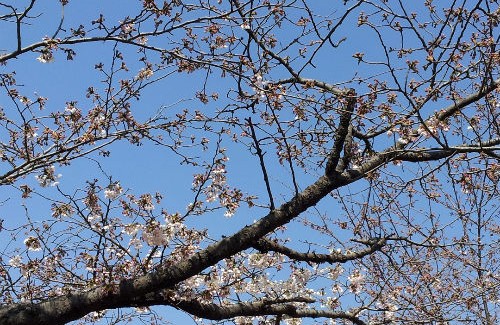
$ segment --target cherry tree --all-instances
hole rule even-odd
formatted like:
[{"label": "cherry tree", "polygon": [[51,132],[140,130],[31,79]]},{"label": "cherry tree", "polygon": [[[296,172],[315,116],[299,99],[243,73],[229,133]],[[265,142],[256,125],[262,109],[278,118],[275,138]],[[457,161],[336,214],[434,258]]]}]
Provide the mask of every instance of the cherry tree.
[{"label": "cherry tree", "polygon": [[[347,0],[340,2],[295,0],[113,1],[87,1],[84,9],[75,1],[0,1],[0,23],[2,27],[0,120],[1,193],[0,324],[114,324],[138,321],[164,325],[179,314],[189,315],[195,323],[274,324],[324,323],[329,324],[497,324],[500,318],[499,205],[500,156],[499,38],[500,8],[497,0],[455,1]],[[55,82],[57,75],[79,68],[62,82]],[[164,188],[152,188],[158,178]],[[130,151],[129,159],[119,158]]]}]

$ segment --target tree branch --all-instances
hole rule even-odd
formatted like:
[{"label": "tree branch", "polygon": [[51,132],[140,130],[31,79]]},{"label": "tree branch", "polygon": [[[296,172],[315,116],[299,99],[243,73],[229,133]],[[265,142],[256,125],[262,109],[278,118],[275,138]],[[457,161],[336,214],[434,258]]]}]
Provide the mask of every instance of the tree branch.
[{"label": "tree branch", "polygon": [[477,92],[454,103],[445,108],[437,115],[437,120],[442,121],[464,108],[468,105],[477,101],[493,91],[499,87],[500,83],[500,79],[496,79],[488,86],[481,89]]},{"label": "tree branch", "polygon": [[483,143],[466,145],[453,146],[446,148],[430,148],[412,149],[408,149],[403,152],[397,156],[397,159],[412,162],[433,161],[445,158],[458,153],[468,153],[477,152],[475,153],[483,152],[487,154],[494,153],[494,151],[500,151],[500,147],[498,146],[500,143],[500,138],[496,138]]},{"label": "tree branch", "polygon": [[206,319],[215,320],[221,320],[242,317],[269,315],[285,315],[291,317],[299,317],[341,319],[349,320],[354,324],[366,324],[356,316],[357,312],[337,312],[297,307],[297,303],[314,303],[315,299],[300,297],[286,299],[266,300],[251,302],[243,302],[221,306],[213,303],[202,303],[196,300],[177,300],[171,299],[169,293],[164,294],[154,294],[139,298],[135,302],[137,306],[166,305],[175,307],[195,316]]},{"label": "tree branch", "polygon": [[268,239],[262,238],[252,246],[262,253],[273,251],[285,255],[294,260],[317,263],[345,263],[349,261],[359,259],[382,249],[386,244],[388,238],[376,238],[369,241],[362,242],[370,247],[356,252],[349,252],[345,253],[333,252],[329,254],[318,254],[314,252],[310,252],[304,253],[293,250]]},{"label": "tree branch", "polygon": [[33,323],[41,325],[53,325],[64,324],[70,321],[78,319],[93,311],[131,306],[133,298],[163,289],[170,288],[222,260],[238,253],[251,247],[256,240],[293,219],[310,207],[316,204],[331,191],[346,184],[340,181],[335,181],[323,175],[314,183],[296,195],[292,199],[253,224],[245,227],[233,235],[222,239],[218,242],[194,254],[178,264],[156,270],[146,275],[131,279],[123,280],[118,284],[97,287],[86,292],[79,292],[62,296],[38,303],[27,303],[13,304],[0,309],[0,324],[13,325]]},{"label": "tree branch", "polygon": [[260,147],[259,142],[257,138],[251,118],[248,118],[247,121],[250,127],[252,139],[254,140],[255,147],[257,156],[259,157],[260,164],[263,175],[263,176],[270,202],[270,210],[274,210],[275,207],[272,193],[264,160],[264,155]]},{"label": "tree branch", "polygon": [[[355,90],[351,89],[346,92],[346,101],[347,99],[346,107],[344,111],[340,113],[340,119],[336,134],[335,135],[333,148],[330,153],[327,161],[325,174],[329,177],[331,177],[335,174],[340,172],[343,170],[338,170],[340,157],[342,149],[344,148],[345,141],[347,136],[349,132],[349,128],[353,111],[356,103],[356,95]],[[347,156],[347,153],[344,154]]]},{"label": "tree branch", "polygon": [[311,85],[328,92],[333,94],[337,96],[341,96],[345,95],[345,90],[344,90],[333,85],[325,82],[314,79],[305,78],[299,77],[291,77],[293,78],[283,79],[273,83],[273,85],[292,84]]},{"label": "tree branch", "polygon": [[[123,280],[115,285],[111,284],[94,288],[86,292],[76,292],[37,303],[23,303],[13,304],[0,308],[0,324],[11,325],[29,324],[50,325],[64,324],[70,321],[78,319],[93,311],[131,306],[136,297],[172,287],[224,259],[234,255],[255,245],[256,241],[275,229],[285,224],[319,202],[333,190],[346,185],[364,177],[366,173],[381,166],[392,159],[400,159],[404,158],[410,160],[411,156],[406,157],[401,151],[405,145],[399,144],[375,155],[358,169],[345,171],[340,175],[333,177],[322,176],[314,183],[282,205],[251,225],[244,227],[233,235],[220,240],[179,263],[168,267],[160,268],[148,274],[136,278]],[[301,313],[297,312],[289,316],[305,317],[326,317],[324,312],[317,312]],[[441,154],[434,154],[431,158],[436,160],[452,155],[454,151],[442,149]],[[476,151],[484,151],[483,147],[477,147]]]}]

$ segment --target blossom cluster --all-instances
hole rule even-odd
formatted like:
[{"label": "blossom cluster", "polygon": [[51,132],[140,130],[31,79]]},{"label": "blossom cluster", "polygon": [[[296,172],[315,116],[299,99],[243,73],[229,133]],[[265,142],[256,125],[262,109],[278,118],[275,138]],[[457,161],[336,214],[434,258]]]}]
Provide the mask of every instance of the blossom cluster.
[{"label": "blossom cluster", "polygon": [[41,174],[35,176],[36,179],[40,185],[40,186],[44,187],[53,186],[57,186],[59,183],[58,179],[63,175],[59,174],[55,174],[55,168],[52,164],[51,166],[46,167],[43,169]]}]

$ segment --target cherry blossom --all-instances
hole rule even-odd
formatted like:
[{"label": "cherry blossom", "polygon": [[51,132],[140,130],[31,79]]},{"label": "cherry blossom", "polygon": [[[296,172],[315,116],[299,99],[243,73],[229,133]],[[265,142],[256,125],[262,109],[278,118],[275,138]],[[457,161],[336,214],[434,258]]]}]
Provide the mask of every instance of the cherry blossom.
[{"label": "cherry blossom", "polygon": [[1,197],[0,324],[28,324],[175,323],[179,314],[201,324],[451,324],[459,321],[477,324],[496,324],[500,313],[498,219],[500,172],[499,98],[500,73],[498,0],[453,2],[369,1],[154,1],[83,3],[64,0],[54,2],[57,10],[39,1],[1,1],[0,23],[5,41],[0,53],[0,121]]}]

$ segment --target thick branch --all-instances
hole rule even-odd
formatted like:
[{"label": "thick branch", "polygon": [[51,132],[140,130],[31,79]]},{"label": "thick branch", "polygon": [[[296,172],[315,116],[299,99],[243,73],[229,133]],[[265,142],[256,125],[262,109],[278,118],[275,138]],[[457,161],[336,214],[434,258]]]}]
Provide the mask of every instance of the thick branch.
[{"label": "thick branch", "polygon": [[0,324],[10,325],[27,324],[51,325],[64,324],[70,321],[78,319],[93,311],[130,306],[135,297],[171,287],[215,264],[222,259],[227,258],[251,247],[255,241],[280,226],[284,225],[304,211],[318,202],[335,188],[345,185],[340,181],[329,178],[323,176],[296,196],[255,223],[242,229],[233,235],[225,238],[175,265],[157,270],[146,275],[133,279],[121,281],[118,285],[112,286],[98,287],[87,292],[80,292],[55,298],[47,301],[31,304],[23,303],[10,305],[0,309]]},{"label": "thick branch", "polygon": [[243,317],[266,315],[285,315],[290,317],[305,318],[305,317],[314,318],[344,319],[360,325],[365,323],[356,316],[357,312],[337,312],[322,310],[318,310],[298,307],[295,303],[312,303],[316,300],[309,298],[299,297],[287,299],[269,300],[265,300],[253,302],[243,302],[221,306],[213,303],[202,303],[196,300],[173,300],[168,298],[170,294],[166,293],[146,296],[136,300],[136,306],[169,305],[201,318],[213,320],[221,320],[244,316]]},{"label": "thick branch", "polygon": [[442,121],[464,108],[468,105],[475,102],[484,97],[499,87],[500,83],[500,79],[496,79],[496,80],[492,82],[489,86],[483,88],[479,91],[452,104],[445,108],[438,114],[437,119],[440,121]]},{"label": "thick branch", "polygon": [[[344,146],[346,138],[349,132],[349,128],[353,111],[356,103],[356,98],[355,91],[351,89],[351,90],[347,92],[347,101],[345,110],[340,114],[340,119],[339,124],[337,130],[335,134],[334,143],[332,150],[329,155],[328,160],[326,166],[326,170],[325,174],[329,177],[331,177],[336,173],[342,172],[341,170],[337,170],[342,150]],[[346,157],[348,155],[345,153]]]},{"label": "thick branch", "polygon": [[[282,205],[251,225],[243,228],[233,235],[225,238],[175,265],[159,269],[143,276],[122,281],[118,284],[98,287],[88,291],[65,295],[38,303],[25,303],[13,304],[0,308],[0,324],[11,325],[29,324],[50,325],[64,324],[70,321],[78,319],[93,311],[133,306],[134,298],[164,289],[168,289],[224,259],[234,255],[253,246],[257,240],[296,217],[309,208],[315,205],[332,191],[362,178],[370,171],[378,168],[393,159],[410,158],[404,156],[404,145],[398,144],[393,147],[374,155],[358,169],[345,171],[341,174],[330,177],[322,176],[317,181],[295,196],[288,202]],[[432,156],[433,159],[440,159],[444,156],[451,156],[453,152],[443,150],[444,154]],[[484,151],[483,147],[478,147],[476,151]],[[299,311],[293,315],[299,317]],[[323,315],[318,312],[313,315]]]},{"label": "thick branch", "polygon": [[386,238],[378,238],[366,243],[370,246],[365,249],[355,252],[349,252],[345,253],[333,252],[329,254],[318,254],[314,252],[308,252],[306,253],[298,252],[287,247],[280,245],[273,241],[264,238],[257,241],[254,247],[263,253],[271,251],[277,252],[287,256],[291,259],[301,261],[319,263],[344,263],[353,260],[359,259],[380,250],[386,244],[387,240]]},{"label": "thick branch", "polygon": [[[70,321],[78,319],[93,311],[133,306],[136,297],[146,295],[159,290],[171,288],[180,282],[199,273],[208,267],[214,265],[221,260],[234,255],[253,246],[257,240],[277,228],[287,223],[309,208],[313,206],[334,189],[344,186],[361,178],[368,172],[381,166],[391,160],[402,156],[403,145],[398,145],[375,155],[359,169],[345,171],[340,175],[333,177],[322,176],[317,181],[295,196],[289,201],[251,225],[243,228],[233,235],[225,238],[175,265],[157,270],[146,275],[132,279],[122,281],[116,286],[111,285],[95,288],[86,292],[79,292],[62,296],[38,303],[25,303],[13,304],[0,308],[0,324],[11,325],[29,324],[50,325],[64,324]],[[325,317],[324,312],[302,313],[297,312],[289,316],[303,317]]]},{"label": "thick branch", "polygon": [[492,153],[495,151],[500,151],[500,147],[498,146],[500,143],[500,138],[495,138],[497,139],[492,139],[484,143],[477,144],[453,146],[448,148],[424,148],[418,149],[406,150],[397,156],[397,159],[412,162],[433,161],[442,159],[458,153],[477,153],[482,152],[487,154]]}]

